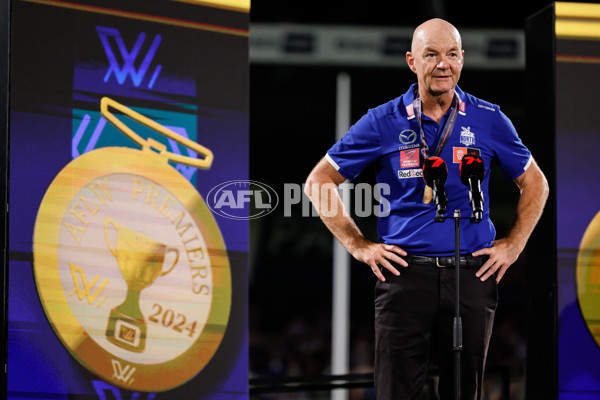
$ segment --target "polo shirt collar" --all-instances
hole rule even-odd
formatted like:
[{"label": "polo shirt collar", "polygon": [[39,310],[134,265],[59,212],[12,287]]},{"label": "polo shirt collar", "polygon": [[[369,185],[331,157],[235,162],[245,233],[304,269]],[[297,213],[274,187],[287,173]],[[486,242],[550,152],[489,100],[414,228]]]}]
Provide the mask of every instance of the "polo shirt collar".
[{"label": "polo shirt collar", "polygon": [[[418,89],[418,83],[415,83],[410,86],[408,90],[403,96],[403,102],[404,110],[401,110],[408,120],[415,118],[415,113],[413,103],[415,96],[416,89]],[[465,97],[465,93],[464,93],[457,84],[455,87],[455,92],[458,96],[459,100],[460,115],[465,115],[465,105],[464,101]]]}]

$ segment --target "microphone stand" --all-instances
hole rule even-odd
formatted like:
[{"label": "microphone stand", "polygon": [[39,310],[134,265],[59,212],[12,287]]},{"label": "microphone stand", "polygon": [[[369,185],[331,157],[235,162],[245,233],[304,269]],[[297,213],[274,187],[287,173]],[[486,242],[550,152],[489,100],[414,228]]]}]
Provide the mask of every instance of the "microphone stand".
[{"label": "microphone stand", "polygon": [[[454,396],[455,400],[460,400],[461,386],[460,388],[461,376],[461,362],[462,340],[462,320],[460,314],[460,226],[461,214],[460,209],[455,209],[453,217],[455,222],[455,278],[456,282],[455,305],[455,315],[453,321],[453,341],[454,363],[454,377],[455,381],[454,388]],[[444,221],[439,219],[437,214],[435,222],[440,222]],[[476,219],[471,218],[471,223],[478,222]]]},{"label": "microphone stand", "polygon": [[460,209],[455,209],[454,213],[455,227],[455,277],[456,281],[455,314],[453,321],[453,346],[455,370],[454,376],[455,380],[454,390],[455,388],[455,400],[460,400],[461,362],[462,340],[462,321],[460,315],[460,290],[459,292],[460,284],[460,222],[461,216]]}]

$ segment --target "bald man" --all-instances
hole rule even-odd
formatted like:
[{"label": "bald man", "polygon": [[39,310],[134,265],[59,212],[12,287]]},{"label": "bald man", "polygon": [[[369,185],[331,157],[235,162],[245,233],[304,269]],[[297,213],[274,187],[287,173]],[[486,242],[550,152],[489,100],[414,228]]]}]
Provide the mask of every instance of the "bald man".
[{"label": "bald man", "polygon": [[[460,310],[463,327],[463,345],[461,357],[461,399],[480,399],[485,362],[497,301],[497,285],[521,252],[541,215],[548,193],[547,181],[510,121],[497,106],[466,93],[457,86],[464,61],[460,34],[454,26],[442,19],[432,19],[416,27],[406,61],[418,80],[405,94],[368,112],[331,148],[311,172],[306,182],[305,190],[326,225],[353,257],[369,266],[377,279],[375,290],[375,387],[378,400],[420,399],[427,373],[431,351],[438,353],[440,371],[439,394],[441,399],[452,399],[454,391],[452,337],[455,292],[454,225],[451,221],[435,223],[436,207],[422,177],[424,159],[434,156],[441,157],[448,165],[447,194],[449,211],[459,209],[464,217],[472,214],[467,187],[460,182],[459,167],[461,157],[466,154],[478,154],[483,159],[486,173],[481,185],[484,201],[481,223],[465,223],[461,224],[460,291]],[[381,192],[388,210],[378,217],[378,241],[372,241],[364,236],[348,213],[320,212],[335,209],[327,202],[336,201],[338,211],[344,208],[335,187],[348,179],[352,180],[369,165],[376,165],[378,187],[390,188]],[[506,237],[497,240],[488,207],[489,169],[495,159],[504,175],[521,189],[514,224]]]}]

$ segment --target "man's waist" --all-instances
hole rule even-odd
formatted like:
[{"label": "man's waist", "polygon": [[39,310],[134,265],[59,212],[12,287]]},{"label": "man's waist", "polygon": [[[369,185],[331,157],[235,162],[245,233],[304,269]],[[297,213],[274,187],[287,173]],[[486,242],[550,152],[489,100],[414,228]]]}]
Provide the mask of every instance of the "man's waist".
[{"label": "man's waist", "polygon": [[[439,267],[455,267],[455,256],[426,256],[409,254],[409,255],[401,257],[410,264],[421,265],[427,265]],[[480,268],[489,258],[489,256],[485,255],[478,256],[476,257],[469,254],[464,254],[459,256],[459,263],[460,267],[471,268]]]}]

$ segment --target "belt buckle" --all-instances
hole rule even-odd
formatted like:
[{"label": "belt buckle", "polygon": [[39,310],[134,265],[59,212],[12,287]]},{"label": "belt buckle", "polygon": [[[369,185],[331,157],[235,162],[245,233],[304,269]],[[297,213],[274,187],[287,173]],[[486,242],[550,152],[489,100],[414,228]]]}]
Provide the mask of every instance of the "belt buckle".
[{"label": "belt buckle", "polygon": [[448,266],[444,265],[440,265],[439,262],[439,257],[435,257],[436,262],[436,266],[439,268],[445,268]]}]

